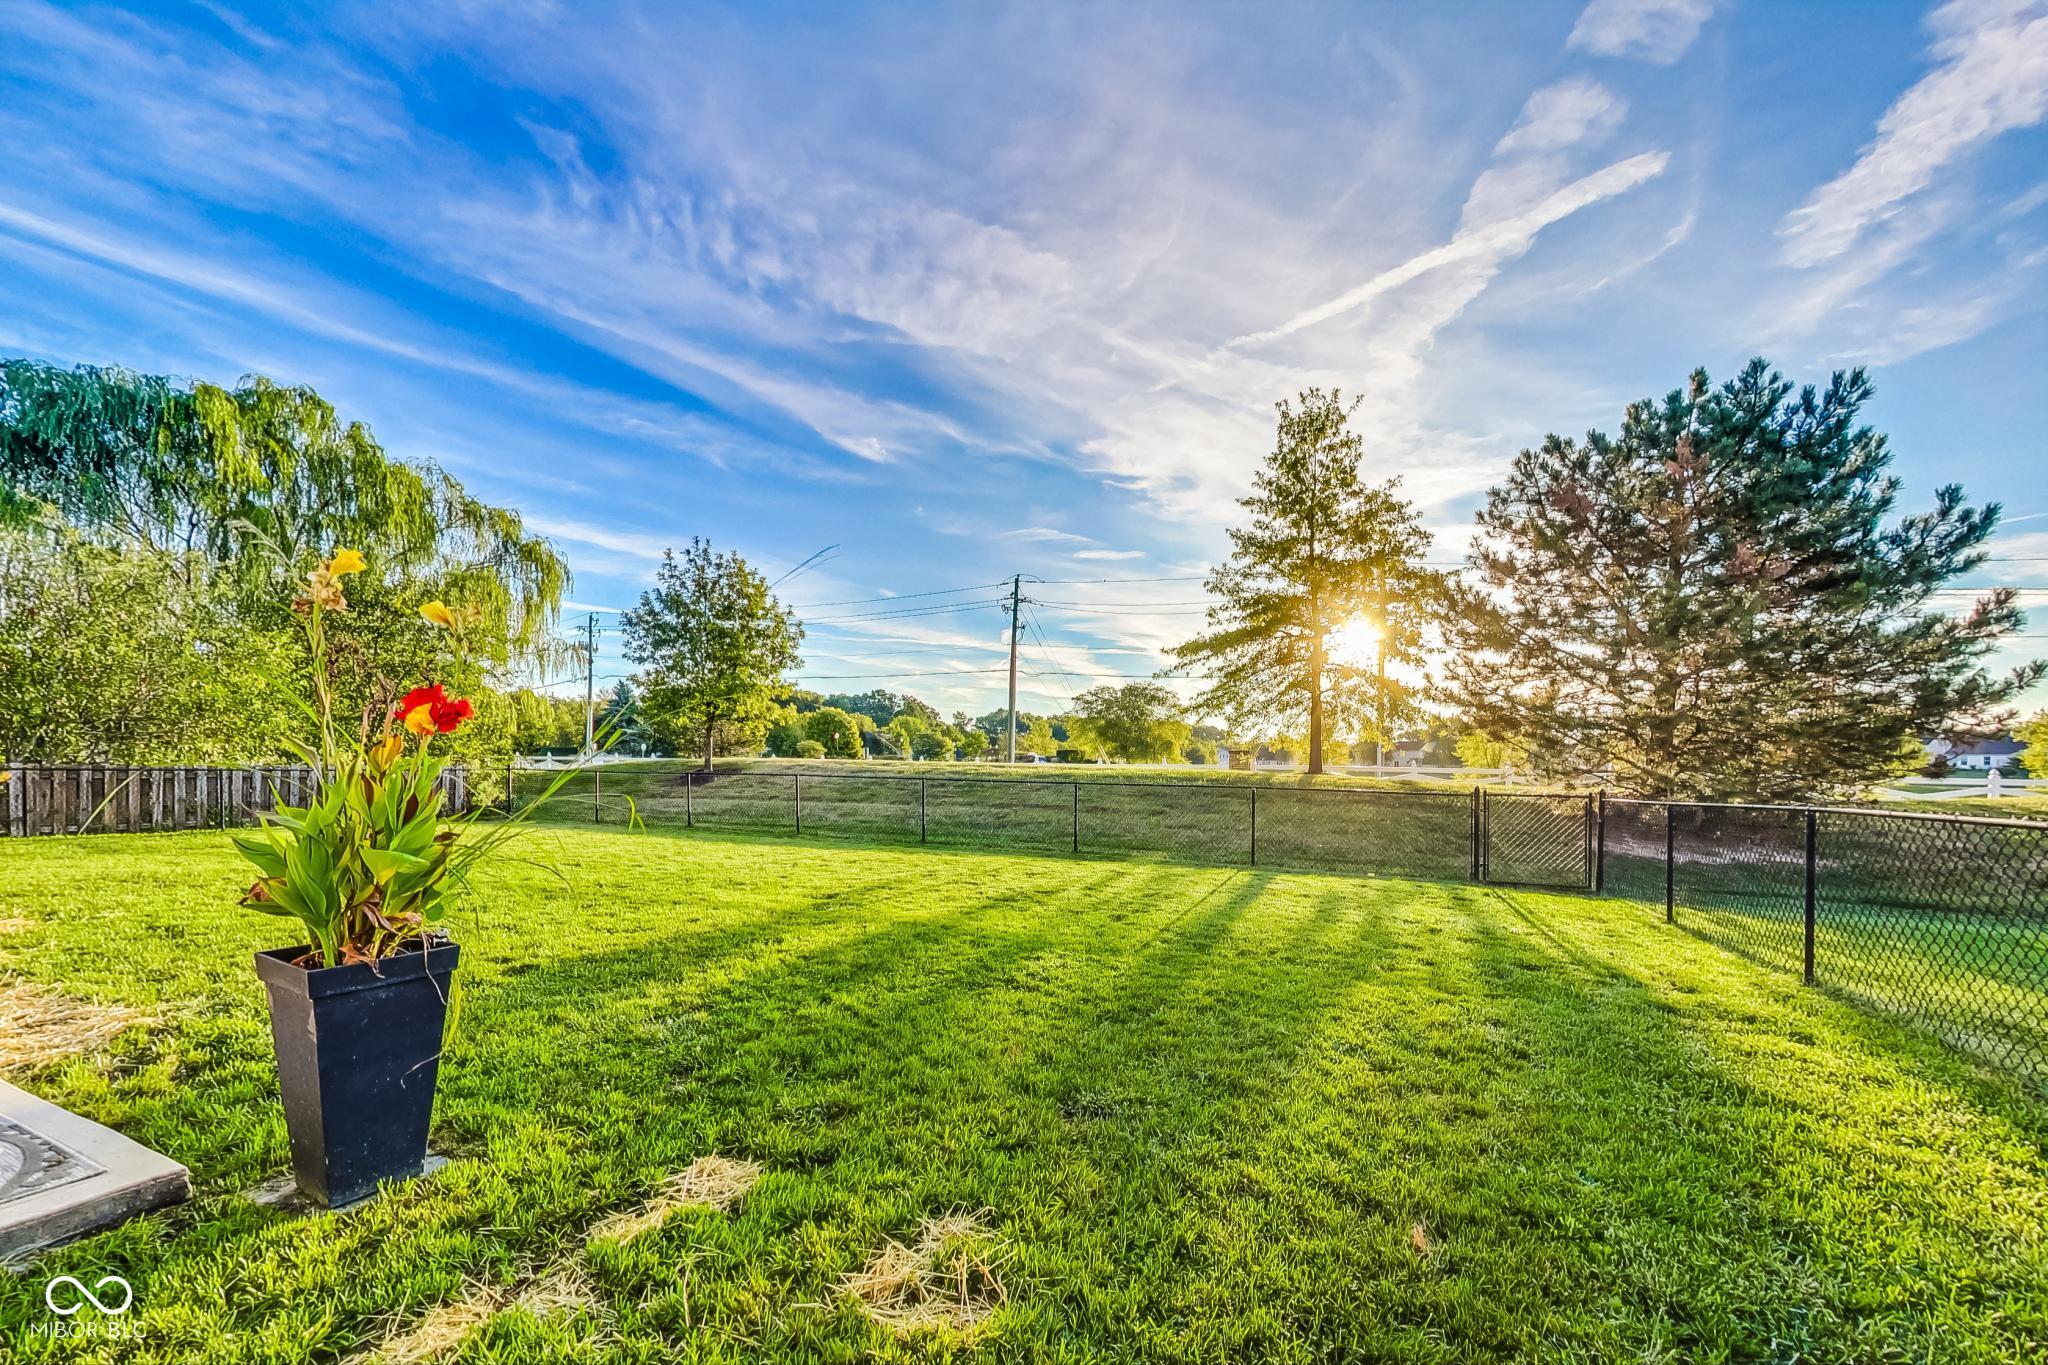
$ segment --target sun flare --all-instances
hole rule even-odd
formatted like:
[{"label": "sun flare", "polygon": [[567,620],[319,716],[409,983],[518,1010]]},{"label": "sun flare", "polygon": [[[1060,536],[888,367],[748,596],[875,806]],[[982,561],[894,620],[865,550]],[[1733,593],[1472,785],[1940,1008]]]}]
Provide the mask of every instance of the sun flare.
[{"label": "sun flare", "polygon": [[1357,617],[1332,630],[1327,638],[1327,655],[1335,662],[1354,667],[1371,667],[1376,659],[1376,652],[1381,639],[1381,632],[1377,623],[1368,618]]}]

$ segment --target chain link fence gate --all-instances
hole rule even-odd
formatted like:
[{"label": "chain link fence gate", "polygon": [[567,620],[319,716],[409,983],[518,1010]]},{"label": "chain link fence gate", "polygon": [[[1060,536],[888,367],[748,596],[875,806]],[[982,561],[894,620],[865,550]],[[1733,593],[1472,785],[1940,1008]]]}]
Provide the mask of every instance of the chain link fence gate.
[{"label": "chain link fence gate", "polygon": [[1594,797],[1541,794],[1503,794],[1481,791],[1478,804],[1479,822],[1477,880],[1490,884],[1544,888],[1590,890],[1594,882]]}]

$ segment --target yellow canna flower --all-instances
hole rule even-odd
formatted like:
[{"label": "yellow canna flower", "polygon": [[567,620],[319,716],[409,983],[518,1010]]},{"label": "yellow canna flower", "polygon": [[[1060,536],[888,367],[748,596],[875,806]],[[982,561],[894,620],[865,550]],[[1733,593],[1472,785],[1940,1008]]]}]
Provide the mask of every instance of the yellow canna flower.
[{"label": "yellow canna flower", "polygon": [[340,576],[364,571],[367,562],[360,553],[352,549],[342,548],[337,550],[325,566],[330,574]]},{"label": "yellow canna flower", "polygon": [[456,624],[456,616],[442,601],[435,600],[424,604],[419,609],[420,615],[429,622],[447,629],[453,629]]},{"label": "yellow canna flower", "polygon": [[413,708],[405,714],[402,724],[406,730],[424,740],[435,733],[437,728],[432,712],[432,705],[424,703]]},{"label": "yellow canna flower", "polygon": [[374,766],[380,770],[389,768],[399,757],[403,749],[403,739],[397,735],[389,735],[371,748],[371,755]]}]

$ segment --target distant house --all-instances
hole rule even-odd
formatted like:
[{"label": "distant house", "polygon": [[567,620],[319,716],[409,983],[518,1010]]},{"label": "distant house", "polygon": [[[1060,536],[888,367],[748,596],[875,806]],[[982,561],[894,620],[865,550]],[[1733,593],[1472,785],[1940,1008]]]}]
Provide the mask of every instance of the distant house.
[{"label": "distant house", "polygon": [[1397,740],[1390,749],[1388,757],[1390,764],[1397,767],[1418,767],[1423,765],[1427,741],[1419,738]]},{"label": "distant house", "polygon": [[1981,771],[2016,767],[2019,755],[2028,747],[2026,743],[2008,737],[1974,742],[1949,748],[1945,755],[1950,766],[1957,770]]}]

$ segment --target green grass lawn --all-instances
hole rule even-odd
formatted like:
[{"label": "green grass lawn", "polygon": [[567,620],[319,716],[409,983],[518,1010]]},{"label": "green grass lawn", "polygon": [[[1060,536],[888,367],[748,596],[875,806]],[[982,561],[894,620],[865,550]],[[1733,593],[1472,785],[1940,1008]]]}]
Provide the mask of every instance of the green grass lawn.
[{"label": "green grass lawn", "polygon": [[[26,1276],[0,1279],[0,1358],[326,1362],[358,1356],[450,1302],[566,1265],[585,1291],[556,1313],[516,1306],[485,1316],[449,1360],[1084,1360],[2003,1361],[2048,1359],[2048,1114],[2019,1087],[1939,1045],[1666,926],[1632,902],[1261,870],[768,839],[722,833],[540,827],[460,920],[465,990],[434,1129],[450,1166],[354,1212],[293,1217],[242,1197],[288,1167],[267,1027],[248,954],[278,941],[278,924],[232,906],[245,875],[217,833],[27,840],[0,845],[0,969],[74,995],[151,1008],[163,1021],[96,1053],[10,1077],[188,1163],[199,1198],[48,1256]],[[977,1327],[898,1335],[840,1290],[843,1278],[938,1214],[974,1211],[1008,1299]],[[765,1173],[736,1211],[688,1210],[624,1242],[589,1235],[605,1217],[642,1206],[664,1177],[711,1152],[757,1161]],[[132,1340],[54,1343],[37,1333],[43,1279],[57,1272],[133,1281]]]},{"label": "green grass lawn", "polygon": [[1937,799],[1891,799],[1869,803],[1878,809],[1912,811],[1926,814],[2036,820],[2048,820],[2048,795],[2031,790],[1995,798],[1973,795]]}]

